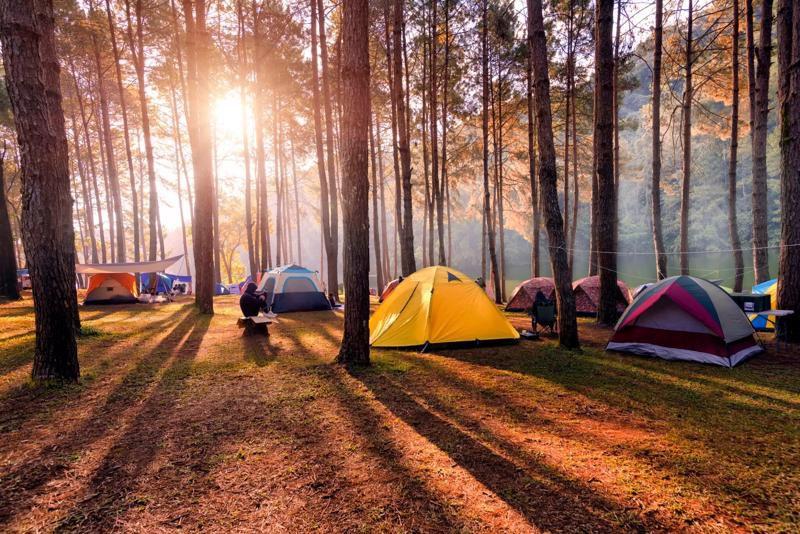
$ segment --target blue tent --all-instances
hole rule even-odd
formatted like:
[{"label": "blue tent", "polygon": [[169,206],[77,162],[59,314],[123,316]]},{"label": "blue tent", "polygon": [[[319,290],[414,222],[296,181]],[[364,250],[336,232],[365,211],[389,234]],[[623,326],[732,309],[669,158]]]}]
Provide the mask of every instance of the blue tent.
[{"label": "blue tent", "polygon": [[294,264],[290,264],[269,271],[263,276],[259,285],[259,291],[266,294],[266,308],[276,313],[299,311],[330,310],[331,306],[325,295],[317,272]]},{"label": "blue tent", "polygon": [[[771,306],[772,308],[776,307],[777,301],[777,278],[756,285],[752,287],[752,294],[768,294],[771,298]],[[775,317],[770,315],[769,319],[763,316],[753,314],[749,316],[755,330],[762,331],[774,330]]]},{"label": "blue tent", "polygon": [[220,283],[216,283],[218,284],[215,284],[215,295],[230,295],[230,290],[224,285]]},{"label": "blue tent", "polygon": [[173,280],[170,276],[160,273],[156,273],[152,279],[153,274],[151,273],[141,274],[141,294],[150,293],[154,287],[155,289],[155,294],[166,294],[172,291]]}]

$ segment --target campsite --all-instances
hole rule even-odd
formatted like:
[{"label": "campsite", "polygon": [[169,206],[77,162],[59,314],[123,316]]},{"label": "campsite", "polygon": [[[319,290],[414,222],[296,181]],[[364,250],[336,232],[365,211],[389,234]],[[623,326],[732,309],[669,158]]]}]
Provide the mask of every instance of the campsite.
[{"label": "campsite", "polygon": [[[668,362],[601,351],[609,332],[580,319],[584,350],[579,356],[559,349],[554,337],[538,343],[428,351],[374,350],[372,367],[349,375],[333,364],[341,334],[341,311],[282,315],[267,344],[240,337],[234,321],[238,314],[235,297],[222,296],[214,318],[198,316],[187,299],[152,309],[137,305],[81,312],[85,327],[93,332],[79,341],[85,381],[65,389],[39,390],[26,385],[31,349],[31,302],[4,304],[1,310],[0,455],[2,461],[0,522],[15,529],[109,530],[149,531],[178,528],[193,530],[424,530],[523,531],[533,527],[555,531],[687,530],[789,530],[795,524],[800,445],[797,423],[800,375],[794,353],[774,349],[737,368]],[[520,328],[529,322],[523,314],[513,314],[510,322]]]},{"label": "campsite", "polygon": [[800,7],[797,0],[105,0],[0,0],[0,532],[502,533],[800,533]]}]

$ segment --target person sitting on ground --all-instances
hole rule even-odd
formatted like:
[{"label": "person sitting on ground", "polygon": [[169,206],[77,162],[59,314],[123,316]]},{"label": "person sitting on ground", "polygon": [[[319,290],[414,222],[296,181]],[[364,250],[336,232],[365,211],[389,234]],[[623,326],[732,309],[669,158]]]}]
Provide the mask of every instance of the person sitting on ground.
[{"label": "person sitting on ground", "polygon": [[243,294],[240,296],[240,307],[242,312],[245,317],[253,317],[258,316],[263,304],[265,298],[263,294],[262,295],[256,294],[257,286],[254,282],[249,282]]}]

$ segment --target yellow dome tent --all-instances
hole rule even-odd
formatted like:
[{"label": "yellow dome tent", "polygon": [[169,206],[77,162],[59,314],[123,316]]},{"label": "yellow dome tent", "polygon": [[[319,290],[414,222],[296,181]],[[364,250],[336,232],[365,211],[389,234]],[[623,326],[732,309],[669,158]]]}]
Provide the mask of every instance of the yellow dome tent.
[{"label": "yellow dome tent", "polygon": [[391,293],[371,317],[370,324],[370,344],[374,347],[408,347],[424,345],[486,341],[513,340],[520,338],[518,333],[480,287],[464,274],[447,267],[436,266],[422,269],[404,279]]}]

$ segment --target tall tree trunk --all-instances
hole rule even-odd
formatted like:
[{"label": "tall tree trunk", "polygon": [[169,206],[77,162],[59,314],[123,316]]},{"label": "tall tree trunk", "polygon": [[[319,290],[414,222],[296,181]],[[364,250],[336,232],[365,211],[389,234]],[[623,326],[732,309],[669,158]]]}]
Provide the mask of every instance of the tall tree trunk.
[{"label": "tall tree trunk", "polygon": [[[126,155],[131,193],[131,202],[133,222],[133,238],[134,258],[136,262],[140,261],[140,235],[138,223],[139,217],[137,193],[128,121],[127,105],[120,63],[120,54],[116,36],[116,31],[109,0],[105,0],[106,11],[109,27],[109,32],[115,64],[115,71],[119,102],[122,116]],[[176,23],[174,29],[177,38],[178,27]]]},{"label": "tall tree trunk", "polygon": [[402,183],[397,131],[397,115],[395,87],[394,81],[392,41],[390,37],[390,7],[393,3],[387,0],[384,3],[384,34],[386,55],[387,77],[390,95],[392,146],[393,166],[395,186],[394,201],[395,216],[394,221],[394,257],[393,278],[398,271],[398,239],[402,239],[403,234],[402,201]]},{"label": "tall tree trunk", "polygon": [[693,0],[688,0],[686,50],[684,67],[685,71],[685,82],[682,107],[683,111],[683,169],[681,189],[680,220],[680,274],[689,275],[688,247],[691,175],[691,143],[692,139],[691,132],[691,118],[693,95]]},{"label": "tall tree trunk", "polygon": [[276,264],[280,266],[284,264],[287,260],[283,254],[283,231],[285,215],[283,208],[283,201],[280,167],[280,137],[278,129],[279,117],[279,107],[277,93],[273,92],[272,108],[273,132],[273,152],[276,206],[275,230],[276,232]]},{"label": "tall tree trunk", "polygon": [[757,63],[755,75],[755,110],[752,137],[752,177],[753,249],[754,273],[756,284],[770,279],[769,269],[767,189],[767,165],[766,161],[769,105],[769,84],[772,49],[772,0],[762,0],[762,6],[759,45],[755,52]]},{"label": "tall tree trunk", "polygon": [[[95,124],[95,129],[98,136],[98,151],[100,155],[100,167],[102,172],[103,188],[105,199],[104,203],[109,224],[108,229],[108,243],[110,262],[115,263],[116,250],[114,246],[114,238],[115,231],[114,220],[113,201],[110,193],[109,178],[105,148],[105,140],[103,134],[103,130],[100,118],[100,112],[96,101],[93,97],[90,102]],[[97,94],[96,87],[92,94]],[[98,210],[100,205],[98,201]],[[99,189],[97,193],[99,196]]]},{"label": "tall tree trunk", "polygon": [[72,114],[71,119],[76,158],[78,160],[77,165],[79,172],[84,211],[90,242],[91,250],[91,263],[99,263],[93,212],[93,208],[87,185],[88,180],[86,176],[85,167],[82,161],[80,149],[79,135],[73,107],[71,112]]},{"label": "tall tree trunk", "polygon": [[0,38],[6,82],[19,144],[22,174],[22,235],[32,282],[36,336],[32,378],[36,380],[78,380],[79,368],[75,336],[80,328],[75,281],[75,266],[74,233],[72,222],[68,152],[59,82],[60,69],[55,46],[53,6],[51,0],[37,0],[33,2],[0,2]]},{"label": "tall tree trunk", "polygon": [[372,214],[373,236],[373,243],[375,259],[376,282],[379,294],[381,292],[385,284],[383,269],[383,261],[381,241],[381,227],[379,222],[378,209],[378,200],[380,194],[378,188],[376,154],[375,139],[372,116],[371,101],[370,103],[369,139],[370,147],[370,166],[372,182]]},{"label": "tall tree trunk", "polygon": [[[170,71],[169,81],[170,85],[170,98],[172,120],[174,148],[176,164],[176,182],[177,186],[176,190],[178,202],[182,241],[184,256],[184,260],[187,270],[187,275],[192,276],[189,260],[187,234],[183,205],[183,199],[181,183],[181,172],[182,162],[179,152],[179,128],[180,128],[175,85],[172,75],[172,71]],[[183,168],[184,174],[187,170]]]},{"label": "tall tree trunk", "polygon": [[[315,144],[320,187],[321,234],[321,238],[329,257],[332,237],[329,199],[331,192],[328,183],[322,132],[319,71],[317,55],[317,0],[311,0],[311,46],[312,68],[312,85],[315,135]],[[337,278],[330,274],[331,267],[329,262],[327,277],[328,290],[329,294],[335,294],[338,290],[337,286],[332,285]]]},{"label": "tall tree trunk", "polygon": [[[430,126],[432,166],[431,171],[432,200],[435,205],[435,212],[437,225],[438,247],[438,264],[442,265],[446,263],[444,244],[443,213],[443,202],[440,181],[438,131],[438,101],[437,97],[438,89],[437,73],[438,69],[438,23],[437,0],[432,0],[431,5],[432,18],[431,29],[430,72],[430,87],[429,91],[430,103]],[[432,232],[430,236],[431,246],[430,261],[434,264]],[[431,224],[432,229],[434,217],[433,210],[430,210]]]},{"label": "tall tree trunk", "polygon": [[411,173],[411,159],[406,102],[403,89],[402,32],[404,24],[404,0],[394,0],[393,49],[394,96],[397,120],[398,138],[398,151],[400,155],[403,211],[402,218],[402,234],[400,244],[403,276],[408,276],[416,271],[416,262],[414,254],[413,215]]},{"label": "tall tree trunk", "polygon": [[620,90],[619,86],[620,56],[621,32],[622,10],[623,0],[616,0],[616,31],[614,32],[613,73],[613,159],[614,185],[615,197],[613,232],[615,245],[613,250],[618,250],[619,246],[618,239],[619,229],[618,210],[620,167],[619,157],[620,153],[619,133],[620,129],[619,120],[619,106]]},{"label": "tall tree trunk", "polygon": [[656,0],[655,8],[653,76],[652,95],[652,164],[651,187],[652,220],[654,251],[656,263],[656,278],[661,280],[667,277],[667,258],[665,250],[662,227],[661,208],[661,167],[662,163],[661,152],[661,132],[660,128],[661,116],[661,87],[663,36],[663,0]]},{"label": "tall tree trunk", "polygon": [[209,111],[209,80],[210,76],[209,57],[211,42],[205,23],[206,7],[205,0],[183,0],[187,39],[187,56],[190,133],[190,143],[192,147],[192,160],[195,182],[195,213],[193,233],[194,258],[195,262],[195,301],[201,313],[213,314],[214,275],[213,270],[213,221],[208,215],[213,209],[213,171],[211,157],[211,135]]},{"label": "tall tree trunk", "polygon": [[369,56],[368,47],[369,13],[368,0],[343,0],[342,52],[343,118],[341,131],[342,163],[342,190],[347,202],[343,203],[344,233],[344,283],[346,298],[344,333],[338,358],[339,362],[350,365],[365,365],[369,363],[369,231],[368,194],[369,190],[368,171],[368,126],[370,121],[369,90]]},{"label": "tall tree trunk", "polygon": [[219,181],[218,158],[218,149],[216,121],[215,117],[212,121],[213,157],[213,173],[214,177],[213,186],[213,239],[215,283],[222,283],[221,260],[221,253],[219,235]]},{"label": "tall tree trunk", "polygon": [[498,127],[498,178],[497,201],[497,211],[499,242],[499,250],[500,282],[499,291],[501,300],[506,301],[506,259],[505,236],[504,186],[504,168],[503,107],[502,109],[503,98],[502,71],[498,76],[498,116],[499,120]]},{"label": "tall tree trunk", "polygon": [[[569,159],[570,147],[570,121],[571,105],[572,101],[570,93],[571,89],[571,78],[570,73],[572,62],[572,51],[574,8],[574,1],[570,0],[569,5],[569,14],[567,22],[567,50],[565,76],[566,76],[566,88],[564,98],[565,105],[564,126],[564,161],[563,184],[563,201],[564,233],[568,241],[569,231],[570,207],[569,203],[570,199]],[[567,254],[570,271],[572,270],[572,251],[568,250]]]},{"label": "tall tree trunk", "polygon": [[568,269],[565,237],[563,231],[563,222],[558,203],[556,155],[553,137],[547,45],[542,12],[542,0],[527,0],[528,14],[528,33],[531,51],[534,97],[539,155],[539,184],[542,197],[541,205],[544,212],[549,244],[551,267],[554,279],[558,311],[558,331],[560,345],[569,348],[578,348],[579,344],[574,295],[572,289],[572,281]]},{"label": "tall tree trunk", "polygon": [[[380,192],[381,236],[381,241],[383,244],[383,264],[384,280],[387,284],[392,277],[390,273],[388,230],[387,227],[387,214],[385,196],[385,177],[383,161],[383,148],[381,134],[381,125],[378,112],[374,113],[375,125],[375,132],[377,147],[378,169],[380,184]],[[383,286],[380,286],[379,291],[383,291]]]},{"label": "tall tree trunk", "polygon": [[[17,283],[17,265],[11,223],[9,216],[4,177],[4,164],[7,150],[5,140],[0,155],[0,296],[15,300],[20,298],[19,289]],[[75,137],[76,143],[79,138]]]},{"label": "tall tree trunk", "polygon": [[140,118],[144,143],[149,185],[149,207],[148,211],[149,223],[149,260],[153,261],[157,258],[158,242],[158,192],[156,180],[154,156],[151,135],[149,114],[146,93],[144,43],[143,32],[143,0],[136,0],[135,8],[136,28],[135,37],[132,23],[130,0],[125,0],[128,42],[137,77],[140,112]]},{"label": "tall tree trunk", "polygon": [[571,128],[572,136],[572,167],[573,199],[571,225],[568,242],[569,243],[570,267],[570,274],[574,276],[574,257],[580,201],[580,186],[578,172],[578,149],[577,126],[577,106],[575,100],[575,70],[573,65],[572,74],[571,88],[572,110]]},{"label": "tall tree trunk", "polygon": [[290,144],[292,171],[294,201],[295,229],[297,249],[297,263],[302,265],[303,261],[302,256],[302,243],[301,238],[302,234],[300,224],[300,209],[298,187],[298,182],[296,165],[294,141],[294,137],[290,135]]},{"label": "tall tree trunk", "polygon": [[[111,200],[109,207],[113,212],[114,227],[116,238],[116,252],[115,261],[120,262],[126,262],[126,244],[120,186],[115,152],[112,137],[108,99],[104,76],[104,72],[96,33],[92,30],[91,35],[92,47],[97,77],[97,85],[102,123],[102,133],[104,140],[107,169],[107,176],[110,187]],[[95,9],[90,1],[90,13]]]},{"label": "tall tree trunk", "polygon": [[320,57],[322,69],[322,92],[325,116],[328,175],[330,196],[329,200],[330,216],[330,236],[326,246],[328,270],[328,290],[338,299],[338,256],[339,244],[338,199],[333,127],[334,123],[330,87],[330,80],[323,0],[317,0],[317,12],[320,46]]},{"label": "tall tree trunk", "polygon": [[616,202],[613,160],[614,156],[613,137],[614,61],[612,35],[614,0],[598,0],[596,4],[596,25],[595,56],[597,107],[595,119],[597,167],[595,171],[598,183],[598,252],[600,284],[600,296],[597,319],[600,324],[613,325],[618,318],[617,299],[618,294],[616,264],[616,243],[614,237],[614,227],[616,219]]},{"label": "tall tree trunk", "polygon": [[528,56],[526,62],[526,89],[528,148],[530,186],[531,194],[531,277],[540,277],[540,226],[541,228],[538,186],[536,172],[535,126],[534,115],[533,79],[532,64],[532,36],[528,34]]},{"label": "tall tree trunk", "polygon": [[[444,58],[442,88],[442,125],[441,176],[437,207],[437,220],[439,239],[439,263],[446,266],[451,251],[445,253],[444,236],[444,207],[448,181],[447,166],[447,140],[448,118],[449,71],[450,51],[450,0],[444,0]],[[450,228],[448,220],[448,244]]]},{"label": "tall tree trunk", "polygon": [[[800,7],[791,0],[779,0],[777,16],[778,62],[778,95],[781,141],[781,245],[777,304],[779,308],[797,310],[800,306],[800,248],[796,246],[800,241],[800,67]],[[784,341],[795,342],[800,341],[800,316],[796,314],[778,320],[777,337]]]},{"label": "tall tree trunk", "polygon": [[501,303],[500,281],[495,242],[495,235],[493,230],[489,183],[489,121],[489,67],[488,44],[488,0],[483,0],[482,5],[481,40],[482,60],[482,116],[483,178],[483,192],[484,198],[483,207],[486,223],[490,269],[490,274],[495,290],[495,303]]},{"label": "tall tree trunk", "polygon": [[731,117],[731,135],[728,174],[728,223],[734,259],[735,273],[734,292],[742,292],[744,266],[737,221],[736,194],[737,174],[739,102],[739,0],[733,0],[732,43],[731,57],[732,61],[732,94]]},{"label": "tall tree trunk", "polygon": [[264,54],[263,45],[260,34],[261,21],[258,12],[258,6],[254,0],[252,4],[253,16],[254,59],[253,66],[256,76],[254,103],[256,149],[257,215],[257,242],[260,242],[260,270],[265,271],[272,268],[272,260],[267,182],[266,171],[266,159],[264,135],[264,92],[266,84],[264,77]]},{"label": "tall tree trunk", "polygon": [[433,205],[430,184],[430,155],[428,149],[428,135],[429,131],[428,114],[428,99],[429,85],[427,81],[430,64],[430,38],[428,30],[423,21],[423,30],[426,36],[423,40],[423,70],[420,94],[422,105],[421,121],[422,153],[424,182],[424,188],[422,240],[422,267],[430,266],[429,259],[433,253],[433,219],[428,217]]},{"label": "tall tree trunk", "polygon": [[[588,276],[594,276],[598,274],[598,234],[597,224],[599,219],[598,210],[598,187],[597,176],[595,171],[597,163],[596,159],[597,153],[596,144],[597,140],[596,121],[593,116],[593,136],[591,186],[591,208],[590,212],[591,216]],[[596,92],[593,97],[593,114],[596,114],[597,105]]]},{"label": "tall tree trunk", "polygon": [[239,0],[236,4],[238,25],[237,40],[237,49],[239,65],[239,76],[241,111],[243,156],[245,169],[245,221],[247,241],[249,274],[252,280],[256,280],[257,266],[254,240],[253,235],[251,176],[251,170],[249,140],[247,121],[248,114],[247,95],[247,76],[248,71],[245,41],[245,20],[243,10],[243,0]]}]

